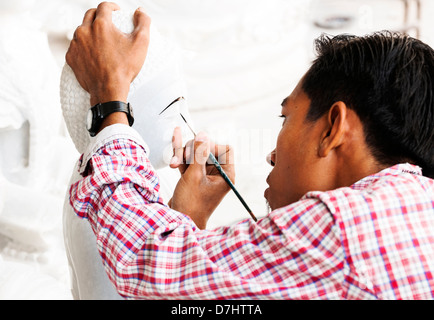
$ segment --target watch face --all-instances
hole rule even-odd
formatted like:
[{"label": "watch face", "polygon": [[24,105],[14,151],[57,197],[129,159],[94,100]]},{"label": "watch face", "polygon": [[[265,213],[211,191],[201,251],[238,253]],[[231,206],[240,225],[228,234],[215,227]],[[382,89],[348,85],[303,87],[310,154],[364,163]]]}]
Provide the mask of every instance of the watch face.
[{"label": "watch face", "polygon": [[87,130],[90,130],[92,126],[93,114],[92,110],[90,108],[87,114],[87,123],[86,121]]}]

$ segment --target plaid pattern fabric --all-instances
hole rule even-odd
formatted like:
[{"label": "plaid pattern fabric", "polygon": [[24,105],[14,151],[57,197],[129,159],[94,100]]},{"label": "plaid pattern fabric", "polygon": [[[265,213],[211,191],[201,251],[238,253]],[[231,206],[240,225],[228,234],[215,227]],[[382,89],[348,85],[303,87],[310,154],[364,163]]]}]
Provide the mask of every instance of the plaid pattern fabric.
[{"label": "plaid pattern fabric", "polygon": [[352,186],[327,192],[309,192],[298,202],[274,211],[256,223],[249,219],[234,225],[213,230],[199,230],[190,218],[167,207],[160,198],[158,178],[147,157],[145,148],[133,140],[122,138],[107,143],[90,158],[87,175],[70,187],[70,202],[78,216],[88,219],[96,236],[97,246],[110,279],[116,286],[119,293],[127,298],[160,299],[432,299],[434,294],[434,181],[421,175],[420,168],[407,164],[400,164],[363,179]]}]

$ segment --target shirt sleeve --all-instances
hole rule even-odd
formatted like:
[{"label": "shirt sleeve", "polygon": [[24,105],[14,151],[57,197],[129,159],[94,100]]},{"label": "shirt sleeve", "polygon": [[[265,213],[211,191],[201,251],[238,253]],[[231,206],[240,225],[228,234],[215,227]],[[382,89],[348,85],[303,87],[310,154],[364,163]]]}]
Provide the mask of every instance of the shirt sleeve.
[{"label": "shirt sleeve", "polygon": [[108,275],[120,294],[126,298],[159,299],[290,299],[339,298],[342,292],[344,257],[339,237],[339,231],[325,205],[319,199],[304,199],[296,204],[274,211],[256,223],[249,219],[233,225],[212,230],[200,230],[189,217],[166,206],[160,197],[158,177],[147,157],[147,148],[132,132],[111,139],[105,138],[96,143],[99,147],[90,148],[92,154],[82,156],[89,159],[82,179],[72,185],[70,189],[70,202],[77,215],[88,220],[96,237],[97,247]]}]

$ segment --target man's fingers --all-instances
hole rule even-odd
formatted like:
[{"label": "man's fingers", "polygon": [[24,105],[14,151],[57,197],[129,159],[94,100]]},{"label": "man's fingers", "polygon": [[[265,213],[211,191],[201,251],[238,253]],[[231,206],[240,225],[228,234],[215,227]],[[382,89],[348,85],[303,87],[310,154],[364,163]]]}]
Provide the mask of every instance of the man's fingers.
[{"label": "man's fingers", "polygon": [[94,20],[96,15],[96,10],[98,9],[93,8],[91,9],[90,9],[85,13],[82,24],[84,26],[88,26],[92,24]]},{"label": "man's fingers", "polygon": [[211,147],[211,151],[214,155],[219,163],[222,165],[234,164],[234,153],[233,148],[229,145],[222,145],[212,144]]},{"label": "man's fingers", "polygon": [[135,11],[133,20],[134,24],[134,30],[131,34],[135,37],[141,36],[146,37],[149,39],[150,29],[151,19],[145,12],[143,8],[139,8]]},{"label": "man's fingers", "polygon": [[[206,164],[213,164],[208,161],[210,152],[214,154],[217,160],[222,166],[227,165],[234,165],[234,155],[233,148],[228,145],[218,145],[209,140],[208,136],[204,133],[199,133],[194,140],[191,140],[186,143],[185,147],[182,146],[182,133],[180,127],[176,127],[173,134],[172,141],[173,156],[170,163],[170,168],[178,168],[182,175],[188,167],[193,165],[197,166],[192,170],[202,174],[206,174]],[[232,169],[229,166],[229,168],[232,173]]]},{"label": "man's fingers", "polygon": [[199,132],[199,134],[195,137],[194,144],[194,153],[195,157],[194,162],[199,164],[200,166],[205,165],[209,157],[210,151],[210,142],[208,137],[205,133]]},{"label": "man's fingers", "polygon": [[172,139],[173,156],[170,165],[171,168],[176,168],[181,164],[183,163],[183,158],[184,150],[182,144],[182,135],[181,128],[179,127],[175,127]]},{"label": "man's fingers", "polygon": [[116,3],[110,2],[103,2],[98,5],[98,6],[96,10],[95,17],[95,19],[100,19],[112,22],[112,12],[118,10],[120,10],[120,8]]},{"label": "man's fingers", "polygon": [[[186,174],[193,175],[194,177],[199,179],[206,176],[206,164],[209,157],[210,150],[208,137],[204,133],[199,133],[195,138],[192,153],[192,158],[190,163],[187,162],[189,165],[186,171]],[[187,160],[188,162],[188,157]]]}]

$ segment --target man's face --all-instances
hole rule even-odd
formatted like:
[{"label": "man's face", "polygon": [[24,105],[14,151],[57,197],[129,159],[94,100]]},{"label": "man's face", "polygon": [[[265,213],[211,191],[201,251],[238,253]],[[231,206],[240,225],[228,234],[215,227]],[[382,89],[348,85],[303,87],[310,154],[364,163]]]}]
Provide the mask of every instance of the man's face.
[{"label": "man's face", "polygon": [[302,91],[302,79],[290,96],[283,101],[281,113],[283,117],[283,121],[282,128],[278,136],[276,147],[269,156],[270,163],[273,167],[267,179],[269,187],[264,194],[272,210],[282,207],[299,200],[306,192],[316,190],[323,190],[327,189],[327,160],[318,156],[318,149],[324,130],[324,118],[320,118],[318,121],[310,122],[305,120],[310,104],[310,100],[306,94]]}]

